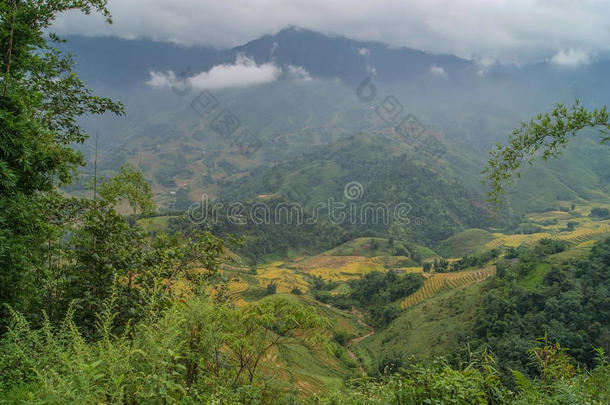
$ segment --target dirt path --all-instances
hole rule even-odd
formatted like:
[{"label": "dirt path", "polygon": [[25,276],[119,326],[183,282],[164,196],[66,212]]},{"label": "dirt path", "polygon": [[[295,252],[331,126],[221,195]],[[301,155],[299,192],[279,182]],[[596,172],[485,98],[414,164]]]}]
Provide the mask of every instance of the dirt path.
[{"label": "dirt path", "polygon": [[375,329],[371,326],[367,324],[362,320],[363,314],[352,307],[352,314],[356,315],[358,318],[357,320],[359,324],[369,329],[369,332],[361,336],[352,338],[347,342],[346,347],[348,354],[354,361],[358,362],[360,372],[362,376],[367,376],[362,363],[358,357],[351,349],[353,347],[365,339],[371,336],[375,333]]}]

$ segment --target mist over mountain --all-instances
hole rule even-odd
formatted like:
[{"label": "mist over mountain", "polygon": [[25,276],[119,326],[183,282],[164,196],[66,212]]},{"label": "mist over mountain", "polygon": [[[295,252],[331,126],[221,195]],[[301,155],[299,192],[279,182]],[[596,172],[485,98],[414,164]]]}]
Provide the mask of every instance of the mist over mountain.
[{"label": "mist over mountain", "polygon": [[[77,56],[79,71],[86,80],[105,85],[137,86],[148,80],[150,72],[171,70],[178,74],[193,74],[208,70],[217,65],[234,63],[238,55],[244,55],[258,64],[273,63],[280,67],[292,66],[304,68],[314,79],[339,79],[349,85],[357,85],[364,77],[373,76],[381,82],[393,84],[408,82],[431,86],[437,78],[446,90],[456,86],[474,86],[486,83],[527,86],[536,85],[541,89],[559,79],[568,85],[560,88],[567,88],[576,93],[564,96],[579,96],[576,92],[597,91],[601,94],[607,89],[606,84],[596,80],[607,74],[610,62],[604,55],[581,65],[573,66],[551,61],[527,66],[503,65],[493,59],[466,60],[455,56],[430,54],[423,51],[406,48],[397,48],[376,42],[362,42],[338,36],[330,37],[313,31],[291,27],[280,31],[274,35],[267,35],[240,46],[229,49],[218,49],[203,47],[188,47],[142,39],[128,40],[111,37],[93,37],[69,36],[67,47]],[[536,89],[531,88],[533,97]]]},{"label": "mist over mountain", "polygon": [[[179,189],[178,185],[188,185],[191,201],[204,192],[214,195],[231,194],[229,184],[237,177],[252,176],[269,166],[304,155],[323,145],[330,145],[361,132],[398,140],[395,129],[404,115],[413,114],[422,125],[445,144],[444,169],[447,176],[455,176],[484,201],[480,170],[492,145],[505,138],[516,125],[536,112],[550,109],[555,102],[570,102],[579,97],[587,107],[607,103],[610,86],[603,78],[610,70],[610,61],[602,59],[578,67],[560,66],[551,62],[522,67],[501,65],[495,61],[467,60],[449,55],[436,55],[416,50],[329,36],[303,29],[288,28],[231,49],[188,47],[145,40],[127,40],[112,38],[70,37],[66,45],[77,57],[77,71],[104,94],[120,99],[126,104],[127,118],[91,121],[89,129],[100,134],[102,154],[101,168],[110,173],[127,160],[150,169],[148,174],[160,193]],[[203,89],[209,89],[220,103],[238,117],[242,127],[250,129],[261,143],[254,156],[244,160],[237,149],[210,128],[210,118],[204,121],[193,109],[192,102]],[[563,185],[566,177],[553,169],[539,174],[550,187],[550,198],[558,199],[563,195],[588,199],[586,190],[601,184],[606,163],[602,153],[599,159],[589,159],[584,163],[587,181],[578,188]],[[519,211],[542,207],[531,201],[524,184],[512,191]],[[397,121],[390,122],[379,114],[385,103],[395,103]],[[570,147],[573,153],[589,141],[584,138]],[[92,157],[90,140],[85,150],[88,158]]]}]

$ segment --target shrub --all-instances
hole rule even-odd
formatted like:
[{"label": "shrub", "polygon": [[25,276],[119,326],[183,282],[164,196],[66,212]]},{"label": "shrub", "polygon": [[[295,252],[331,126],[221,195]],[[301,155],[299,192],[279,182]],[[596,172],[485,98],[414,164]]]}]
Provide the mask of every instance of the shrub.
[{"label": "shrub", "polygon": [[276,293],[277,289],[277,284],[274,282],[272,282],[268,284],[267,283],[266,290],[267,295],[272,295]]},{"label": "shrub", "polygon": [[346,330],[342,329],[339,330],[334,332],[332,340],[337,343],[341,346],[345,346],[348,342],[351,336]]},{"label": "shrub", "polygon": [[592,208],[589,217],[596,219],[606,219],[610,218],[610,210],[607,208]]}]

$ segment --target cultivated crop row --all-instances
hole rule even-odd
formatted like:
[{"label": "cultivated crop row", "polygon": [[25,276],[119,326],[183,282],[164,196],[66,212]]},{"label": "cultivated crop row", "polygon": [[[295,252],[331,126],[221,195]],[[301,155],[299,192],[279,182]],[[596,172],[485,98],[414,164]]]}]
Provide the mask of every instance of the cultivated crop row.
[{"label": "cultivated crop row", "polygon": [[433,296],[441,290],[449,289],[464,288],[487,279],[495,273],[495,266],[491,266],[478,270],[449,273],[439,273],[429,275],[424,283],[423,287],[409,296],[401,303],[401,307],[404,308],[417,304]]}]

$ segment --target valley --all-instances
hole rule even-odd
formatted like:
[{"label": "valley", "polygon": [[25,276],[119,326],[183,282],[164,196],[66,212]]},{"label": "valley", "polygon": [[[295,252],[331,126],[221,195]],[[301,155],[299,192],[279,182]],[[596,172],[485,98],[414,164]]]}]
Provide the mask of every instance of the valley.
[{"label": "valley", "polygon": [[[395,336],[393,345],[399,345],[398,358],[401,362],[413,355],[416,360],[425,360],[457,350],[459,338],[474,334],[474,321],[481,297],[496,276],[496,263],[504,257],[535,247],[540,240],[545,239],[567,242],[567,249],[543,260],[537,268],[523,279],[523,284],[531,289],[539,285],[552,264],[585,256],[596,242],[610,236],[610,219],[591,218],[590,209],[610,207],[596,204],[579,206],[566,203],[567,209],[528,214],[527,219],[520,227],[531,231],[527,233],[509,234],[479,229],[469,229],[437,244],[439,254],[432,249],[419,246],[406,251],[396,251],[400,246],[388,239],[375,237],[356,238],[319,254],[311,256],[295,253],[291,258],[285,257],[255,265],[248,265],[248,259],[233,255],[231,264],[224,267],[220,273],[223,279],[228,280],[229,301],[239,308],[270,294],[276,294],[314,306],[320,314],[329,318],[333,326],[327,337],[332,338],[339,332],[347,336],[339,340],[344,346],[334,348],[332,353],[308,349],[298,342],[265,358],[265,362],[274,375],[281,375],[298,385],[305,395],[332,387],[341,387],[339,376],[373,374],[387,366],[389,346],[381,342],[382,336]],[[414,292],[389,304],[398,312],[388,324],[376,328],[368,324],[366,309],[352,305],[340,309],[322,297],[322,303],[315,287],[315,278],[330,284],[329,294],[336,298],[351,293],[350,280],[357,280],[370,273],[385,273],[392,270],[399,276],[403,274],[421,274],[424,278],[423,285]],[[433,270],[440,260],[446,260],[450,266],[464,258],[475,256],[495,249],[501,251],[500,257],[462,270],[445,272]],[[150,231],[159,232],[158,224],[165,222],[162,217],[141,219],[141,226]],[[280,363],[285,371],[290,370],[289,377],[276,369]],[[425,263],[432,266],[424,270]]]}]

